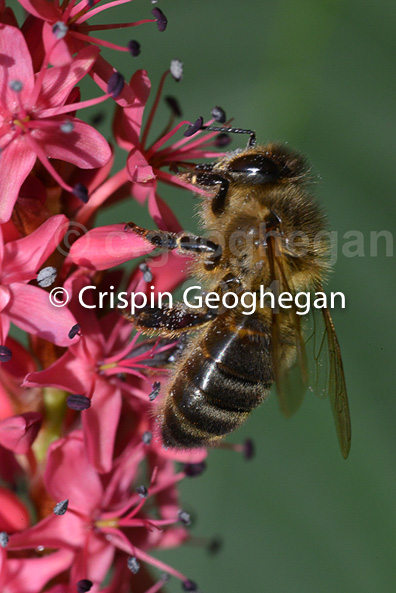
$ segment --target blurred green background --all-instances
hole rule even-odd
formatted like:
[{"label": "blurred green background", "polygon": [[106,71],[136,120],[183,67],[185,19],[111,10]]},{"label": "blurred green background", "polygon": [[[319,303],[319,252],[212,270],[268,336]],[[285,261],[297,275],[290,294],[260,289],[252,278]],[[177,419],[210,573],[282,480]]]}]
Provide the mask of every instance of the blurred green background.
[{"label": "blurred green background", "polygon": [[[151,24],[107,36],[118,44],[133,37],[141,43],[143,53],[136,59],[106,49],[105,56],[128,78],[137,67],[147,69],[155,87],[173,57],[184,61],[185,73],[182,83],[167,79],[165,94],[177,95],[187,119],[208,115],[214,105],[221,105],[238,126],[256,129],[259,141],[282,141],[306,154],[320,178],[315,188],[320,202],[328,212],[330,228],[339,234],[338,259],[327,289],[345,292],[347,309],[334,311],[333,317],[342,349],[351,407],[353,437],[350,458],[344,462],[339,451],[329,403],[308,395],[299,413],[291,419],[282,418],[275,396],[255,411],[248,423],[228,440],[238,443],[250,435],[256,442],[257,456],[249,463],[232,451],[218,450],[211,452],[206,473],[181,485],[182,506],[195,514],[194,536],[222,536],[225,547],[215,557],[190,546],[157,554],[195,580],[204,593],[344,593],[390,593],[396,591],[396,506],[395,305],[396,279],[393,252],[380,239],[376,257],[370,248],[370,231],[394,230],[396,218],[395,181],[396,130],[394,113],[396,84],[394,74],[396,5],[394,1],[253,0],[237,1],[161,0],[157,5],[168,15],[168,29],[162,35]],[[161,192],[188,230],[196,230],[196,221],[192,216],[194,200],[187,192],[166,188]],[[97,18],[98,22],[145,18],[153,6],[148,0],[137,0]],[[150,226],[149,217],[131,204],[108,211],[98,222],[102,224],[131,220]],[[364,252],[349,258],[342,253],[344,232],[361,231],[364,241]],[[157,133],[164,127],[168,116],[165,106],[154,124]],[[170,581],[167,591],[180,591],[180,584]],[[244,139],[236,138],[231,146],[244,146]],[[106,131],[106,120],[99,128]]]}]

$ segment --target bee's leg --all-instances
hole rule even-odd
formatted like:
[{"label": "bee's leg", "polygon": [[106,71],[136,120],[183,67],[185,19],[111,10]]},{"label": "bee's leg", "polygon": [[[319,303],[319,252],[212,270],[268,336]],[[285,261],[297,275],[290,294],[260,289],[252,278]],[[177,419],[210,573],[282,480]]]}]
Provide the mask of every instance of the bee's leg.
[{"label": "bee's leg", "polygon": [[211,206],[213,213],[217,215],[221,214],[224,210],[226,197],[229,189],[229,180],[217,173],[213,173],[207,170],[204,172],[199,172],[193,175],[190,181],[195,185],[210,187],[215,185],[219,185],[218,191],[212,201]]},{"label": "bee's leg", "polygon": [[129,229],[142,236],[156,247],[163,248],[167,250],[172,250],[176,249],[183,253],[191,252],[197,254],[207,254],[211,263],[216,262],[220,259],[222,252],[221,246],[215,243],[208,238],[195,235],[190,235],[183,232],[177,234],[161,230],[148,230],[138,226],[131,222],[125,224],[125,230]]},{"label": "bee's leg", "polygon": [[230,127],[209,126],[202,126],[201,130],[202,129],[224,133],[247,134],[250,136],[247,147],[248,148],[254,147],[256,144],[256,135],[255,131],[246,129]]},{"label": "bee's leg", "polygon": [[160,336],[170,338],[176,337],[186,332],[194,330],[216,318],[216,310],[194,310],[181,303],[177,303],[171,307],[167,305],[160,307],[153,307],[145,306],[133,315],[124,315],[135,324],[136,329],[152,336]]}]

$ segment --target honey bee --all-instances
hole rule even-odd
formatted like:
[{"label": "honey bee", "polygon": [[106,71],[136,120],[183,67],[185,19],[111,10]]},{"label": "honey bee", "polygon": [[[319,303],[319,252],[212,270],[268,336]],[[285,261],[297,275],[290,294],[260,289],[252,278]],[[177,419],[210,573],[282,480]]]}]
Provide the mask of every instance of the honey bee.
[{"label": "honey bee", "polygon": [[[138,329],[149,334],[170,338],[186,336],[182,353],[176,363],[159,411],[162,439],[166,447],[191,448],[213,445],[244,422],[252,410],[268,397],[271,386],[275,381],[281,409],[287,417],[298,408],[307,387],[321,389],[309,375],[307,350],[315,343],[313,356],[319,370],[325,359],[327,376],[325,394],[329,396],[342,455],[346,458],[350,450],[351,432],[347,395],[340,349],[328,308],[322,308],[322,333],[316,328],[308,338],[302,328],[303,322],[294,305],[287,309],[265,306],[247,315],[240,304],[231,309],[222,307],[193,310],[181,304],[170,307],[142,309],[132,318]],[[250,138],[247,148],[231,152],[213,164],[193,165],[183,178],[208,193],[209,197],[201,197],[199,210],[204,228],[213,239],[184,233],[145,230],[129,222],[129,227],[159,247],[195,255],[191,273],[202,281],[207,289],[221,296],[227,291],[258,293],[261,286],[272,287],[277,299],[284,290],[292,294],[320,290],[328,269],[326,258],[328,247],[325,241],[316,239],[324,236],[325,216],[307,190],[308,169],[304,159],[298,154],[279,144],[257,145],[253,131],[213,126],[206,128],[213,131],[248,133]]]}]

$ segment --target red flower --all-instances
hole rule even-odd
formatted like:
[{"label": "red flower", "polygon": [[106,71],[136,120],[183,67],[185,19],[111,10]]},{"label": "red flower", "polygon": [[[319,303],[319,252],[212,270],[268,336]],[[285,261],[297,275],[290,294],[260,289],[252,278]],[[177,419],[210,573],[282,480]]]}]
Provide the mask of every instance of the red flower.
[{"label": "red flower", "polygon": [[[49,219],[35,231],[26,237],[8,242],[4,246],[0,230],[0,341],[3,345],[11,322],[30,334],[37,335],[61,346],[68,346],[76,342],[78,338],[71,340],[68,336],[70,329],[76,322],[74,317],[67,308],[57,308],[51,305],[47,292],[37,286],[26,284],[35,278],[40,267],[60,242],[68,227],[68,219],[62,215],[57,215]],[[28,310],[30,315],[25,315]]]},{"label": "red flower", "polygon": [[78,103],[66,104],[72,89],[91,68],[99,52],[97,48],[84,48],[71,63],[63,67],[47,68],[48,62],[44,63],[42,68],[35,78],[31,57],[22,33],[16,28],[0,24],[0,53],[2,57],[0,64],[0,158],[2,173],[0,180],[0,222],[8,221],[22,184],[32,169],[37,157],[62,188],[79,195],[82,188],[72,188],[64,182],[47,158],[54,158],[66,161],[84,169],[102,167],[111,157],[111,151],[105,139],[92,127],[69,114],[81,107],[92,105],[109,97],[111,92],[100,98]]}]

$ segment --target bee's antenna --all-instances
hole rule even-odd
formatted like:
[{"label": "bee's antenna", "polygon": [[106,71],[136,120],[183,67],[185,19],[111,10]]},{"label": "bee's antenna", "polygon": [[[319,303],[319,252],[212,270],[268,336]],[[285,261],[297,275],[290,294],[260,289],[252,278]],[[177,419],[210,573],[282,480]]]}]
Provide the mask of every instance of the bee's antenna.
[{"label": "bee's antenna", "polygon": [[202,126],[202,130],[203,129],[210,131],[228,133],[245,134],[249,134],[250,138],[248,142],[248,148],[256,146],[256,133],[251,130],[229,127],[207,126]]}]

